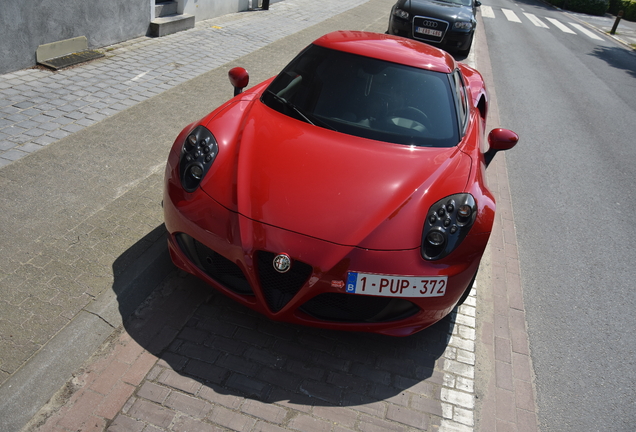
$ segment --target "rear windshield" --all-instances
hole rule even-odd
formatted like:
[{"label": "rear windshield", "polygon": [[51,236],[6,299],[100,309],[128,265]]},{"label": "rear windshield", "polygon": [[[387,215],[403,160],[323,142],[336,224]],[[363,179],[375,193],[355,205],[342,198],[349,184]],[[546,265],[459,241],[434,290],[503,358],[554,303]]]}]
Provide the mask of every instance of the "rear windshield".
[{"label": "rear windshield", "polygon": [[447,147],[455,146],[459,141],[457,117],[449,79],[447,74],[415,68],[311,45],[298,56],[281,72],[264,93],[261,100],[271,108],[291,117],[350,135],[393,143],[418,146]]}]

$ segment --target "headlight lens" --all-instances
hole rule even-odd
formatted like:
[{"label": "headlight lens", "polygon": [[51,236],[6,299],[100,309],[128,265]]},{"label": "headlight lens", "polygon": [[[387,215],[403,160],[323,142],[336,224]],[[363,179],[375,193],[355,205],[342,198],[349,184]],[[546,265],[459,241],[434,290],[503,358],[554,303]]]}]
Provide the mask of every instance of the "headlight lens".
[{"label": "headlight lens", "polygon": [[394,15],[397,17],[407,20],[409,19],[409,14],[408,12],[398,8],[397,7],[394,11]]},{"label": "headlight lens", "polygon": [[197,126],[187,137],[182,148],[180,162],[180,175],[182,186],[187,192],[192,192],[197,189],[205,175],[214,161],[218,152],[218,145],[212,133],[206,128],[202,126]]},{"label": "headlight lens", "polygon": [[469,232],[477,217],[477,205],[472,195],[464,193],[449,196],[435,203],[428,211],[423,232],[421,249],[422,257],[427,260],[438,260],[446,256],[456,249]]},{"label": "headlight lens", "polygon": [[459,21],[461,22],[455,22],[454,24],[454,28],[457,29],[467,30],[471,29],[473,25],[472,24],[471,22],[463,22]]}]

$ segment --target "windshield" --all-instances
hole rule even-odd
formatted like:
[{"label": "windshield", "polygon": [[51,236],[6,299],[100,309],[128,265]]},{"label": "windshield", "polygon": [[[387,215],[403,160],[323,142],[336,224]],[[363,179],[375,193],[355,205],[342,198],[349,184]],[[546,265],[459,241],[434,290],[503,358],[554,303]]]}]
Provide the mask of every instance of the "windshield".
[{"label": "windshield", "polygon": [[295,58],[277,77],[263,94],[261,99],[267,106],[293,118],[350,135],[400,144],[421,146],[452,147],[459,142],[457,118],[448,75],[324,48],[312,45]]}]

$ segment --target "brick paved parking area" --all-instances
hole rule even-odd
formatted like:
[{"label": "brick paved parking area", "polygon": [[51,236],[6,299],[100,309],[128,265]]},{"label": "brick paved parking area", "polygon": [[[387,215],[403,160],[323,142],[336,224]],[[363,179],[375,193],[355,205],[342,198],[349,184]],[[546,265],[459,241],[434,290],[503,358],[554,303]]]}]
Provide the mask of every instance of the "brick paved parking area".
[{"label": "brick paved parking area", "polygon": [[[105,59],[52,76],[73,87],[64,77],[76,74],[95,84],[108,68],[108,77],[123,79],[139,98],[130,97],[130,108],[94,107],[101,116],[63,137],[19,145],[28,133],[0,137],[1,228],[6,246],[0,250],[0,406],[0,429],[11,431],[285,431],[418,431],[467,432],[536,431],[531,362],[527,341],[515,235],[504,155],[497,156],[488,171],[489,183],[498,200],[498,220],[473,291],[464,306],[433,327],[406,338],[328,331],[272,322],[218,294],[202,282],[169,266],[161,212],[162,172],[169,146],[181,127],[202,116],[232,96],[226,71],[234,65],[248,68],[252,85],[275,74],[302,47],[328,31],[349,28],[384,32],[392,0],[329,0],[331,6],[306,0],[287,0],[273,4],[269,12],[235,14],[198,24],[196,29],[159,39],[141,39],[116,46]],[[480,22],[473,54],[462,61],[475,66],[492,82],[485,39]],[[488,128],[499,126],[493,85]],[[4,92],[14,104],[32,89],[15,84],[23,90]],[[139,303],[158,283],[159,287],[129,319]],[[201,66],[190,47],[208,55]],[[41,71],[30,70],[12,77],[37,76]],[[273,34],[255,39],[263,27]],[[165,62],[179,57],[179,67]],[[115,96],[99,100],[118,104]]]},{"label": "brick paved parking area", "polygon": [[474,295],[460,310],[429,329],[407,338],[395,338],[366,334],[327,331],[272,322],[215,292],[189,275],[176,270],[137,312],[121,334],[116,337],[81,370],[33,420],[29,429],[44,431],[95,430],[122,431],[218,431],[227,430],[250,431],[367,431],[472,430],[474,401]]}]

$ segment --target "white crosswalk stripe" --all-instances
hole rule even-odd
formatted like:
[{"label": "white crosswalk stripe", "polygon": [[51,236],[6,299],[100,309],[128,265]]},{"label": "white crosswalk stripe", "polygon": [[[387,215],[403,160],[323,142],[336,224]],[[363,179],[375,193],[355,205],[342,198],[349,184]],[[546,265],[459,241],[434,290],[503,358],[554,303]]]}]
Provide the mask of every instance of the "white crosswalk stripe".
[{"label": "white crosswalk stripe", "polygon": [[495,18],[494,12],[492,8],[493,7],[482,5],[481,8],[481,13],[482,17],[487,18]]},{"label": "white crosswalk stripe", "polygon": [[569,23],[570,27],[571,26],[583,34],[593,39],[599,40],[603,40],[603,39],[594,33],[587,29],[581,25],[574,23]]},{"label": "white crosswalk stripe", "polygon": [[[564,33],[576,35],[578,34],[586,36],[592,39],[603,41],[604,39],[594,32],[581,25],[576,23],[568,22],[568,25],[577,30],[577,32],[558,20],[553,18],[545,17],[540,18],[533,14],[524,12],[523,15],[535,26],[541,28],[550,29],[551,27],[544,22],[543,19],[547,20],[553,27],[555,27]],[[481,16],[484,18],[496,19],[499,10],[503,13],[505,17],[509,22],[524,23],[513,10],[503,8],[497,10],[490,6],[482,5],[480,8]]]},{"label": "white crosswalk stripe", "polygon": [[524,14],[535,26],[543,28],[549,28],[546,24],[534,15],[535,14],[524,13]]},{"label": "white crosswalk stripe", "polygon": [[502,8],[502,11],[508,20],[508,21],[521,23],[521,21],[515,13],[511,10]]},{"label": "white crosswalk stripe", "polygon": [[552,18],[546,18],[547,20],[560,30],[566,33],[572,34],[576,34],[575,32],[557,20]]}]

